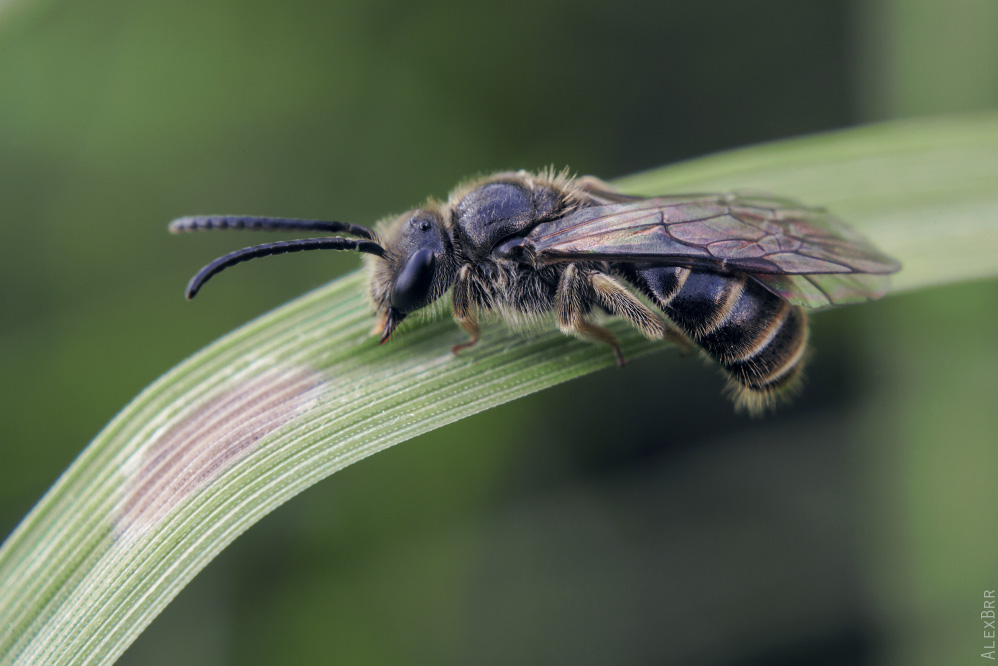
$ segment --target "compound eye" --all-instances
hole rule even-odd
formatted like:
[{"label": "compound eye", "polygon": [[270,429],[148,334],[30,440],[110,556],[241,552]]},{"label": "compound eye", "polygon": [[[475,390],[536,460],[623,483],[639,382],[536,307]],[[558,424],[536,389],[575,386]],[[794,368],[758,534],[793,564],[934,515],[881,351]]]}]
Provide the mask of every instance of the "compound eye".
[{"label": "compound eye", "polygon": [[411,312],[422,307],[425,303],[434,275],[435,256],[431,250],[425,248],[417,251],[409,258],[395,281],[390,297],[390,302],[393,307],[404,313]]}]

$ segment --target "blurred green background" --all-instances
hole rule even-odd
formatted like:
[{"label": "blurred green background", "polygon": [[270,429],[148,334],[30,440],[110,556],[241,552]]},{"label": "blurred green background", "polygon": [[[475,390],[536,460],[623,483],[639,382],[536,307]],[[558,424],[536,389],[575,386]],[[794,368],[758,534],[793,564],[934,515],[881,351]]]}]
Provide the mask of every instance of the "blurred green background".
[{"label": "blurred green background", "polygon": [[[202,263],[253,240],[227,234],[169,237],[165,222],[184,213],[223,212],[341,219],[365,223],[447,191],[459,179],[479,172],[553,164],[610,178],[716,150],[881,119],[998,108],[998,4],[992,0],[924,1],[701,2],[443,3],[186,0],[167,2],[3,0],[0,4],[0,213],[5,251],[0,269],[0,534],[7,534],[104,423],[157,375],[236,325],[359,265],[355,256],[324,253],[265,261],[233,271],[193,304],[182,300],[183,285]],[[817,316],[812,336],[817,350],[804,394],[776,416],[755,422],[733,414],[717,373],[692,359],[660,354],[556,388],[428,434],[339,473],[283,507],[239,539],[200,575],[126,653],[122,664],[760,664],[958,664],[980,658],[982,590],[998,588],[998,414],[996,408],[998,285],[992,281],[927,290]]]}]

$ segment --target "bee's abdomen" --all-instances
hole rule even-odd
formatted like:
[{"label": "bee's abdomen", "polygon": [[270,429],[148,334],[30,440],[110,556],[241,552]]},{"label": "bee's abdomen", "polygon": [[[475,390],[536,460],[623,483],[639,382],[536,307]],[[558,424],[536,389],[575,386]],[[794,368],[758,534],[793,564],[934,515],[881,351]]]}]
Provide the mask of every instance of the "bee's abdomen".
[{"label": "bee's abdomen", "polygon": [[[799,376],[805,354],[807,339],[807,320],[803,310],[770,291],[746,275],[703,272],[684,268],[655,266],[651,267],[636,267],[626,272],[636,285],[657,302],[669,318],[723,367],[738,385],[763,397],[788,386]],[[749,399],[742,396],[739,402],[748,403]]]}]

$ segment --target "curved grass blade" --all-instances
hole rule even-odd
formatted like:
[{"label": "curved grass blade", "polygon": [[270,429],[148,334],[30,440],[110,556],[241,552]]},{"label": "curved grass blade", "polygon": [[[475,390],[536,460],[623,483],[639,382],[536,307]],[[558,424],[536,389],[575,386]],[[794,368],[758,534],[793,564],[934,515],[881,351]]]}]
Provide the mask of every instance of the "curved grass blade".
[{"label": "curved grass blade", "polygon": [[[614,363],[607,350],[548,332],[527,337],[498,326],[489,327],[480,346],[455,359],[449,348],[463,336],[446,318],[412,324],[385,347],[367,335],[373,322],[364,298],[363,277],[356,272],[302,297],[225,336],[156,381],[109,423],[0,548],[0,664],[105,664],[113,662],[186,583],[243,530],[311,484],[381,449],[477,412]],[[766,190],[828,207],[905,265],[894,284],[899,291],[998,274],[998,115],[879,125],[735,151],[634,176],[620,183],[627,190],[646,194],[737,189]],[[644,340],[619,324],[612,324],[630,358],[664,347]]]}]

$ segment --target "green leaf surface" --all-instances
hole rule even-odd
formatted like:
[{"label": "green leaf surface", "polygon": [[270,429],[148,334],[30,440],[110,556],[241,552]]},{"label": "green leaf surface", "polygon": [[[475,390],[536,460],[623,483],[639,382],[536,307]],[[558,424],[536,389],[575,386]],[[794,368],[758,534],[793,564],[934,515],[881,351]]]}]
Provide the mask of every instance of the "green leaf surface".
[{"label": "green leaf surface", "polygon": [[[455,358],[449,348],[464,336],[447,317],[409,324],[385,347],[368,335],[373,319],[366,302],[364,276],[356,272],[293,301],[222,338],[159,379],[126,407],[91,443],[5,543],[0,551],[0,664],[110,664],[196,573],[244,530],[292,496],[334,472],[377,451],[463,417],[614,363],[608,349],[567,338],[552,330],[524,334],[491,324],[479,346]],[[883,124],[734,151],[633,176],[618,183],[628,192],[653,194],[740,189],[779,193],[832,210],[905,265],[894,281],[897,291],[996,276],[998,267],[998,115]],[[629,359],[663,347],[614,322]]]}]

